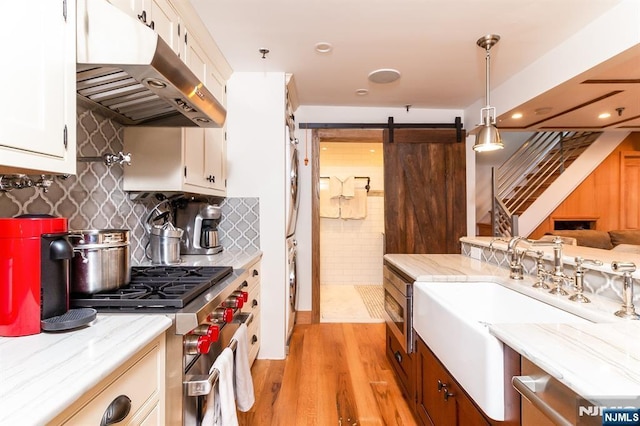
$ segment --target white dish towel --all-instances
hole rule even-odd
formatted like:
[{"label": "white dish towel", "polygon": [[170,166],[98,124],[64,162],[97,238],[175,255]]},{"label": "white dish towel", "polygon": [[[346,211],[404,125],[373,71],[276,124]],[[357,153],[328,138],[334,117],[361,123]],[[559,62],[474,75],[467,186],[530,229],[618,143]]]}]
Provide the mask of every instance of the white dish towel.
[{"label": "white dish towel", "polygon": [[363,188],[356,188],[354,192],[354,197],[350,198],[342,198],[340,205],[341,219],[362,219],[366,218],[367,212],[367,191]]},{"label": "white dish towel", "polygon": [[342,195],[343,187],[343,183],[340,179],[335,176],[330,176],[329,179],[329,197],[332,198],[338,198]]},{"label": "white dish towel", "polygon": [[349,199],[355,196],[355,177],[353,176],[348,176],[342,183],[342,191],[341,193],[342,197]]},{"label": "white dish towel", "polygon": [[216,368],[219,372],[218,384],[212,387],[211,393],[207,399],[206,403],[205,414],[202,421],[202,426],[237,426],[238,422],[235,403],[233,383],[234,373],[234,355],[232,350],[227,346],[217,358],[211,368],[210,373]]},{"label": "white dish towel", "polygon": [[237,341],[237,345],[235,355],[235,379],[236,401],[238,410],[245,412],[251,409],[255,401],[254,390],[249,361],[249,353],[248,332],[246,324],[242,323],[232,338]]},{"label": "white dish towel", "polygon": [[320,188],[320,217],[329,218],[340,218],[340,198],[333,198],[330,196],[330,192],[328,188]]}]

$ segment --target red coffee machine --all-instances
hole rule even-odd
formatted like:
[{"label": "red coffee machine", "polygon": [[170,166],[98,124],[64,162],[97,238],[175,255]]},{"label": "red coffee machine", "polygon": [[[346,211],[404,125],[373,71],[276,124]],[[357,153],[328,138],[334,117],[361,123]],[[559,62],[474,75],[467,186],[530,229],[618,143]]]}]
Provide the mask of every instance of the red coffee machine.
[{"label": "red coffee machine", "polygon": [[43,215],[27,215],[14,218],[0,219],[0,336],[20,336],[36,334],[45,328],[41,321],[50,318],[57,317],[66,313],[68,309],[69,261],[73,254],[72,247],[66,238],[67,228],[67,219]]}]

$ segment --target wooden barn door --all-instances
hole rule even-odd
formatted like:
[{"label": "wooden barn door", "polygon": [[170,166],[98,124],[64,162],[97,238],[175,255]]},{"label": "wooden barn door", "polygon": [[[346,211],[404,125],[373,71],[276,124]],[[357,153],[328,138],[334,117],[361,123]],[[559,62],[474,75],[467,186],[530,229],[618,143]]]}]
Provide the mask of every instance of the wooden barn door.
[{"label": "wooden barn door", "polygon": [[466,234],[466,193],[465,148],[464,142],[456,142],[456,131],[445,129],[394,129],[392,141],[389,130],[384,130],[385,253],[460,253],[459,238]]}]

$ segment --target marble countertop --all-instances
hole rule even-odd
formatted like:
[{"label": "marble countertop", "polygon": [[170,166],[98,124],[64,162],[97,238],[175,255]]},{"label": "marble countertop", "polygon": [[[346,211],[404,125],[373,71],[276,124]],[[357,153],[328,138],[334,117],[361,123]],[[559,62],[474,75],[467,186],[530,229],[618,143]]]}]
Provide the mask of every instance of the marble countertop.
[{"label": "marble countertop", "polygon": [[569,301],[567,297],[552,295],[544,290],[532,288],[533,280],[530,276],[520,281],[509,279],[507,269],[462,255],[448,254],[421,255],[417,254],[386,254],[383,259],[415,281],[473,281],[490,280],[591,321],[585,324],[493,324],[488,327],[492,334],[519,353],[529,359],[582,397],[590,397],[595,395],[636,396],[640,394],[640,322],[630,321],[618,318],[612,313],[619,309],[620,304],[606,298],[590,294],[592,303],[584,304]]},{"label": "marble countertop", "polygon": [[104,315],[100,314],[90,326],[63,333],[44,333],[20,337],[0,337],[0,425],[41,425],[52,419],[115,370],[132,356],[171,326],[171,319],[163,315],[144,315],[130,314]]},{"label": "marble countertop", "polygon": [[578,394],[597,403],[599,398],[640,396],[640,321],[623,321],[615,324],[608,323],[566,324],[498,324],[490,326],[490,332],[507,345],[534,363]]},{"label": "marble countertop", "polygon": [[[181,256],[181,266],[230,266],[234,269],[245,269],[257,261],[262,256],[262,252],[259,250],[224,250],[216,255],[185,255]],[[150,261],[145,261],[138,264],[137,266],[147,266],[151,264]]]}]

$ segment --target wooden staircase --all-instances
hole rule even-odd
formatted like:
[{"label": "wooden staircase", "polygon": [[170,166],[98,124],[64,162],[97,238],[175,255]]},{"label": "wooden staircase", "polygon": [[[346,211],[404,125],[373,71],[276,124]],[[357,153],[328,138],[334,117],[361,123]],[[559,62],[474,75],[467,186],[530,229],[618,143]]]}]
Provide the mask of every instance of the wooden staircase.
[{"label": "wooden staircase", "polygon": [[[517,221],[519,216],[536,201],[563,172],[600,136],[601,132],[538,132],[526,141],[519,150],[515,153],[501,166],[492,170],[493,192],[491,235],[509,237],[517,234]],[[483,233],[487,232],[485,225]]]}]

